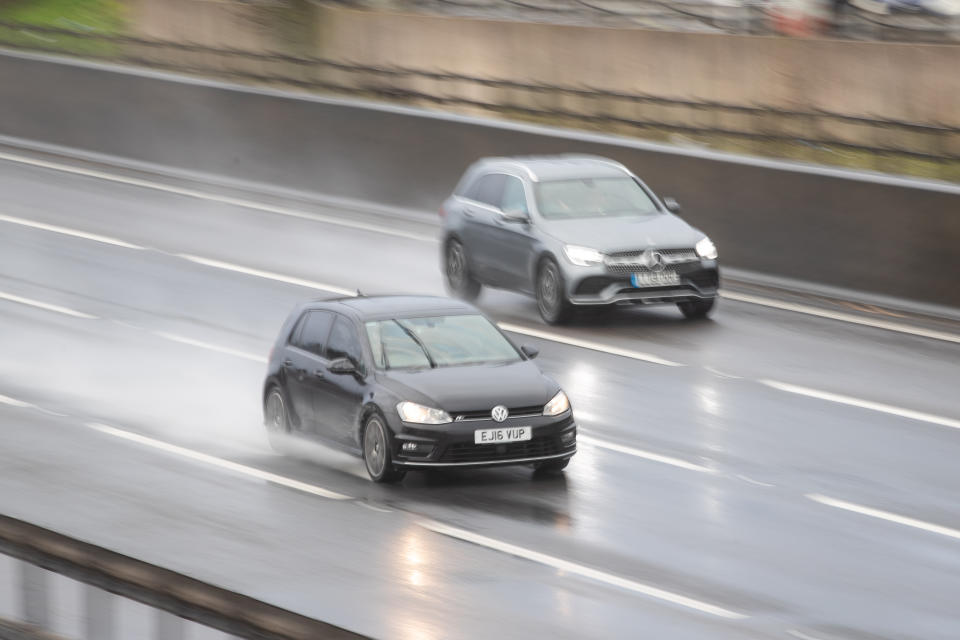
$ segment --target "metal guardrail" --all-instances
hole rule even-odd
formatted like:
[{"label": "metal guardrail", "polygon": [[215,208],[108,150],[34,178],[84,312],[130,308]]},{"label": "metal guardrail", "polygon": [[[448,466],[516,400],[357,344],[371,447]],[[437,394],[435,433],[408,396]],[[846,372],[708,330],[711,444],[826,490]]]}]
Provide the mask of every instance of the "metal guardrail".
[{"label": "metal guardrail", "polygon": [[[960,128],[888,119],[861,117],[823,111],[795,111],[760,105],[746,105],[668,98],[638,93],[619,92],[590,87],[547,85],[399,67],[379,67],[283,53],[259,52],[197,44],[92,33],[0,21],[0,46],[44,52],[65,53],[84,57],[266,84],[277,84],[348,95],[427,104],[471,108],[509,116],[603,128],[618,126],[672,133],[726,137],[751,141],[787,143],[944,163],[960,162]],[[876,145],[821,133],[838,123],[883,131],[876,137],[914,140],[913,146]],[[698,120],[728,120],[733,114],[746,123],[742,128],[692,123]],[[500,92],[488,100],[468,96],[476,86]],[[557,105],[569,103],[569,98],[580,100],[577,109]],[[671,111],[672,117],[665,119],[663,107]],[[424,89],[424,81],[434,86]]]},{"label": "metal guardrail", "polygon": [[51,531],[7,516],[0,516],[0,554],[16,558],[21,609],[20,621],[0,621],[0,640],[38,640],[51,637],[48,633],[54,626],[48,570],[83,584],[83,639],[88,640],[126,640],[119,636],[116,622],[117,596],[133,600],[152,608],[155,618],[152,624],[154,640],[184,640],[187,636],[188,620],[242,638],[253,640],[361,640],[365,637],[343,629],[165,569]]}]

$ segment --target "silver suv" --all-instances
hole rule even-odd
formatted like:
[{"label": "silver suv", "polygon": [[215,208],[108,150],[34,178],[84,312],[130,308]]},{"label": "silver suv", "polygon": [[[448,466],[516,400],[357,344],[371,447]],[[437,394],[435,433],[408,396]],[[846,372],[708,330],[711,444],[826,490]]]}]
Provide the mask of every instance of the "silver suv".
[{"label": "silver suv", "polygon": [[440,211],[444,219],[442,262],[448,289],[461,298],[474,299],[483,285],[535,295],[540,314],[550,325],[566,321],[576,307],[611,305],[621,303],[675,303],[687,318],[704,318],[714,306],[719,280],[716,248],[707,236],[678,217],[679,205],[671,198],[660,199],[636,176],[620,163],[596,156],[551,156],[482,159],[470,166]]}]

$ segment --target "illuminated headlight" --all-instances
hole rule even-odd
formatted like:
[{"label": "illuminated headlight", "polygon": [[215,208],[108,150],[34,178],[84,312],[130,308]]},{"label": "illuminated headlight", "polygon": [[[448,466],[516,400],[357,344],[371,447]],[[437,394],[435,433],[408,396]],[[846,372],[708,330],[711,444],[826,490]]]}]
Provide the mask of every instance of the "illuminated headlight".
[{"label": "illuminated headlight", "polygon": [[543,413],[544,416],[555,416],[563,413],[570,409],[570,403],[565,393],[561,390],[544,406]]},{"label": "illuminated headlight", "polygon": [[591,248],[573,245],[564,245],[564,252],[569,261],[575,265],[580,266],[588,266],[601,263],[604,257],[601,252]]},{"label": "illuminated headlight", "polygon": [[705,237],[697,243],[695,247],[697,253],[701,258],[712,259],[717,259],[718,255],[717,249],[713,243],[708,237]]},{"label": "illuminated headlight", "polygon": [[452,421],[451,417],[447,412],[440,409],[428,407],[412,402],[404,401],[397,404],[397,410],[402,420],[406,422],[432,425],[448,423]]}]

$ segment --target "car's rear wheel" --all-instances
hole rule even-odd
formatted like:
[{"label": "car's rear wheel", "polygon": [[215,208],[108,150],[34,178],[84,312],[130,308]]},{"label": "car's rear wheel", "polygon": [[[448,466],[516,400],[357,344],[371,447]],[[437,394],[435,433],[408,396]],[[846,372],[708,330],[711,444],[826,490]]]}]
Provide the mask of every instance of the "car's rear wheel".
[{"label": "car's rear wheel", "polygon": [[269,443],[272,449],[281,453],[285,452],[285,445],[290,433],[289,419],[282,393],[279,387],[273,387],[268,394],[264,409],[264,420]]},{"label": "car's rear wheel", "polygon": [[534,469],[535,473],[552,474],[559,473],[565,469],[570,462],[570,458],[566,458],[559,460],[553,460],[536,463],[534,465]]},{"label": "car's rear wheel", "polygon": [[702,299],[676,303],[679,309],[687,319],[698,319],[705,318],[712,310],[715,304],[715,298]]},{"label": "car's rear wheel", "polygon": [[572,314],[572,306],[565,294],[563,279],[558,266],[552,259],[547,258],[542,262],[537,274],[536,287],[536,296],[538,309],[543,320],[549,324],[561,324],[569,320]]},{"label": "car's rear wheel", "polygon": [[363,438],[363,457],[368,473],[373,481],[379,483],[390,483],[400,481],[405,475],[407,471],[394,467],[392,459],[392,439],[381,417],[373,414],[365,423]]},{"label": "car's rear wheel", "polygon": [[445,254],[445,279],[448,290],[455,296],[465,300],[471,301],[477,298],[481,289],[481,283],[472,277],[469,271],[465,247],[458,240],[449,240]]}]

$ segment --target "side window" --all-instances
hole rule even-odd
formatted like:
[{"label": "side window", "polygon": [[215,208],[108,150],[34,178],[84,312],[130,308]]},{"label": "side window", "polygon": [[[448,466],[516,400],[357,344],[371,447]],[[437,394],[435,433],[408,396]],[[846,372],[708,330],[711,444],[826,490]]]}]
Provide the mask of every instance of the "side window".
[{"label": "side window", "polygon": [[342,317],[337,317],[329,338],[327,348],[327,358],[331,360],[344,357],[350,359],[356,366],[361,367],[363,363],[362,349],[354,327],[351,322]]},{"label": "side window", "polygon": [[524,213],[529,213],[528,211],[524,187],[520,179],[513,176],[505,176],[505,181],[500,208],[504,211],[521,211]]},{"label": "side window", "polygon": [[309,311],[300,323],[302,326],[299,332],[295,332],[293,345],[320,356],[324,355],[324,349],[333,319],[332,313],[324,311]]},{"label": "side window", "polygon": [[503,189],[506,176],[502,174],[489,174],[479,178],[476,182],[467,189],[465,196],[470,199],[493,206],[499,207],[503,196]]}]

